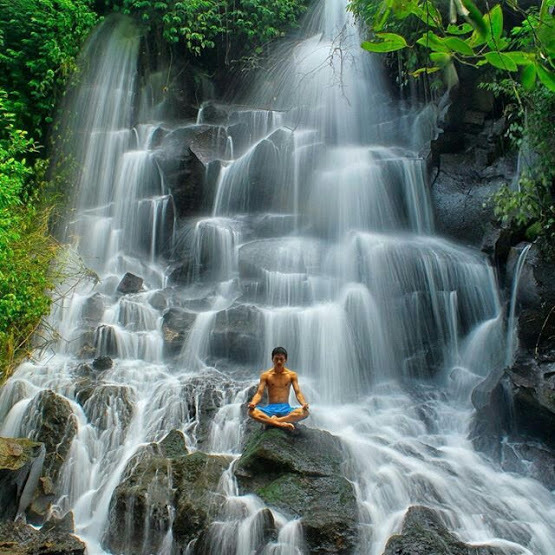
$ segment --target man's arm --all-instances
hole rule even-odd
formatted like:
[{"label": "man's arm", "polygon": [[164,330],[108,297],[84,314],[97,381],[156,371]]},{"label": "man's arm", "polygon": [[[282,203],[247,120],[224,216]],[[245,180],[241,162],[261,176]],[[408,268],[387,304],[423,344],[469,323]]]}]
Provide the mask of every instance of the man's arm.
[{"label": "man's arm", "polygon": [[248,407],[250,409],[254,409],[261,400],[266,386],[266,374],[265,372],[261,374],[259,385],[256,392],[251,401],[249,402]]},{"label": "man's arm", "polygon": [[293,372],[293,377],[292,375],[291,383],[297,399],[298,401],[302,406],[303,410],[308,410],[309,405],[308,404],[305,399],[299,387],[297,374]]}]

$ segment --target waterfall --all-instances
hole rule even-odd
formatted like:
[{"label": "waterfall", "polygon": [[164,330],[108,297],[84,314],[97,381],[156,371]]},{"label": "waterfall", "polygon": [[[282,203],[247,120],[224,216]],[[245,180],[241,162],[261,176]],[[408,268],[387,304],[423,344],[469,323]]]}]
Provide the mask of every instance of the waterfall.
[{"label": "waterfall", "polygon": [[[491,371],[502,366],[513,339],[505,334],[502,302],[494,270],[481,254],[435,235],[425,167],[413,149],[433,131],[428,110],[402,111],[388,96],[378,59],[360,49],[361,38],[344,0],[320,0],[308,14],[297,37],[277,48],[268,70],[245,86],[231,105],[216,107],[221,121],[214,122],[214,104],[202,105],[195,122],[154,122],[157,107],[135,109],[140,87],[137,72],[140,36],[128,19],[110,19],[92,36],[83,54],[84,70],[73,96],[67,130],[73,137],[72,154],[79,169],[65,237],[73,246],[64,264],[75,269],[81,262],[96,272],[99,282],[73,277],[59,285],[64,294],[48,319],[59,335],[50,349],[23,363],[0,392],[1,435],[31,434],[40,418],[32,401],[46,389],[66,401],[77,430],[56,485],[55,513],[74,512],[76,533],[86,541],[91,553],[105,553],[110,501],[128,466],[175,428],[183,434],[188,449],[228,456],[231,464],[221,477],[217,492],[225,506],[202,539],[211,553],[248,553],[297,554],[306,552],[301,521],[270,511],[279,533],[266,544],[261,531],[269,510],[258,497],[240,494],[232,471],[245,433],[245,403],[273,347],[284,344],[312,410],[306,424],[339,436],[348,454],[344,473],[356,491],[360,525],[358,553],[380,554],[411,504],[431,505],[463,542],[493,544],[508,553],[547,555],[555,544],[553,496],[536,481],[501,472],[475,452],[467,437],[472,389]],[[191,141],[211,176],[217,170],[211,207],[184,222],[176,220],[175,185],[159,160],[168,160],[175,136]],[[191,553],[194,546],[176,545],[171,514],[160,538],[144,529],[141,553]],[[143,286],[125,295],[117,286],[128,271],[144,279]],[[174,488],[170,472],[162,469],[155,479],[166,492]],[[101,371],[91,366],[92,358],[110,355],[112,364]],[[181,281],[169,283],[177,263],[183,264]],[[203,408],[208,397],[211,417]]]}]

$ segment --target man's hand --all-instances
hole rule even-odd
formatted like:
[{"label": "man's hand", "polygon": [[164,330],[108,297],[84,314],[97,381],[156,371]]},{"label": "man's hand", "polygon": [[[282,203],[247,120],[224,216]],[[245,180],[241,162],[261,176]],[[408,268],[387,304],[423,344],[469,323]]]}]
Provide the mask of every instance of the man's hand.
[{"label": "man's hand", "polygon": [[255,408],[256,408],[256,403],[255,403],[251,401],[251,402],[248,403],[248,407],[250,411],[251,410]]},{"label": "man's hand", "polygon": [[308,411],[309,407],[309,404],[305,402],[305,403],[302,404],[302,407],[303,411]]}]

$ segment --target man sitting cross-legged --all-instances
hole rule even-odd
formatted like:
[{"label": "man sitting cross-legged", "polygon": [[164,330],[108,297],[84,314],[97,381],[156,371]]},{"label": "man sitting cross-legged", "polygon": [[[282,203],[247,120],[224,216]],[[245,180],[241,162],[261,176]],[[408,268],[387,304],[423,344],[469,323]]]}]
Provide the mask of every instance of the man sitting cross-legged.
[{"label": "man sitting cross-legged", "polygon": [[[265,424],[291,430],[295,429],[294,423],[309,417],[308,405],[299,387],[296,373],[286,368],[287,352],[283,347],[276,347],[272,352],[272,361],[275,366],[261,374],[260,380],[257,391],[248,405],[250,417]],[[298,401],[302,405],[299,407],[291,407],[288,402],[291,385]],[[266,387],[268,391],[269,405],[257,407],[261,400]]]}]

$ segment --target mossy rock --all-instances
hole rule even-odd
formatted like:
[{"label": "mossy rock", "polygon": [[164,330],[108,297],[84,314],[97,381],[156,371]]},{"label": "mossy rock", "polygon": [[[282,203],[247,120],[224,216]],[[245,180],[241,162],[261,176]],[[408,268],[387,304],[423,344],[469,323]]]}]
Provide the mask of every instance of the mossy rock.
[{"label": "mossy rock", "polygon": [[291,433],[276,428],[254,432],[247,442],[243,455],[235,465],[235,471],[242,493],[255,493],[268,505],[289,517],[301,519],[305,539],[310,553],[352,553],[356,545],[358,532],[358,513],[355,493],[352,485],[341,473],[343,454],[339,440],[327,432],[299,426],[299,432]]}]

